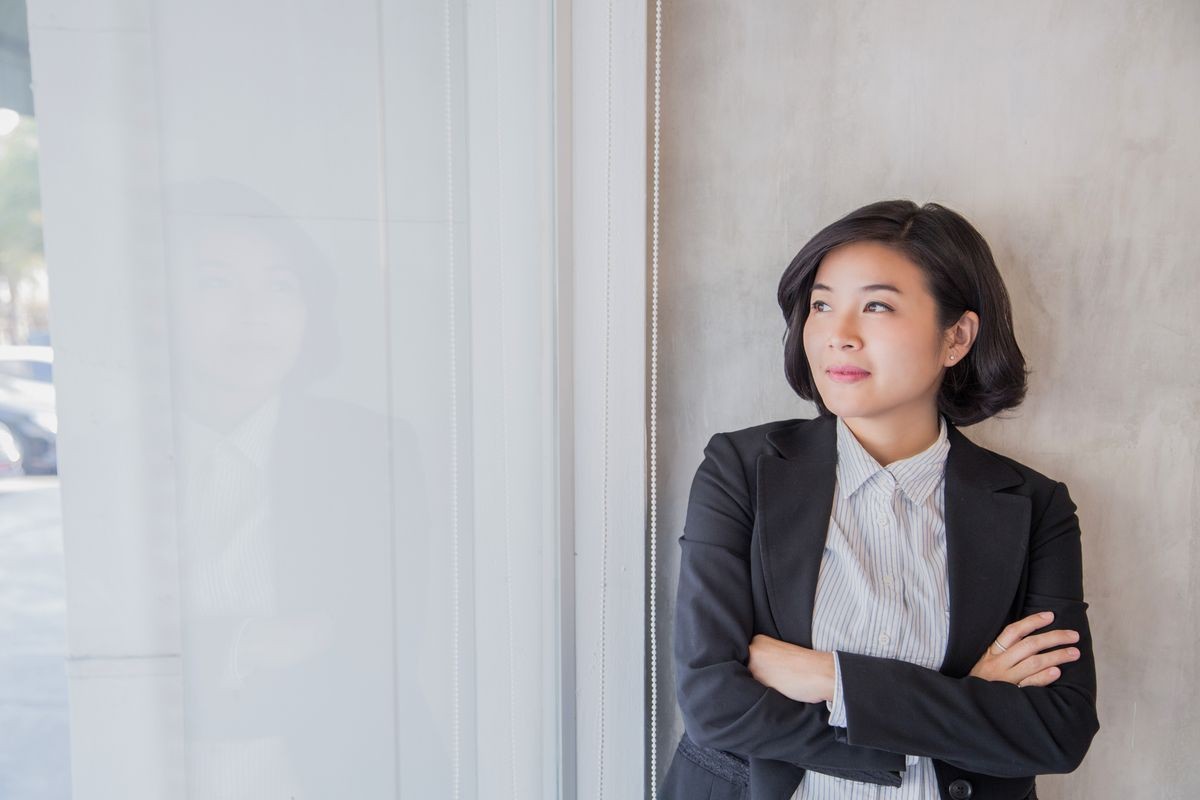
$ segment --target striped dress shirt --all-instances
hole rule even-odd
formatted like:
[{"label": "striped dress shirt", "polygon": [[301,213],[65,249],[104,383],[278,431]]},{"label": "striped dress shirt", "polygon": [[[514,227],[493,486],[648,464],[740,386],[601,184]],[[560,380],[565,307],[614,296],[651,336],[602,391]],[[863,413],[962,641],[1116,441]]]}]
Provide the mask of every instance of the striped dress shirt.
[{"label": "striped dress shirt", "polygon": [[[815,650],[834,652],[836,677],[834,701],[828,702],[830,725],[847,727],[837,650],[902,660],[936,670],[941,667],[948,638],[949,610],[944,513],[944,469],[949,447],[946,419],[939,413],[939,435],[935,442],[922,452],[882,467],[863,447],[841,418],[837,418],[837,460],[834,502],[817,585],[812,624],[812,643]],[[900,787],[879,786],[807,771],[792,800],[939,800],[936,776],[930,759],[908,755]]]}]

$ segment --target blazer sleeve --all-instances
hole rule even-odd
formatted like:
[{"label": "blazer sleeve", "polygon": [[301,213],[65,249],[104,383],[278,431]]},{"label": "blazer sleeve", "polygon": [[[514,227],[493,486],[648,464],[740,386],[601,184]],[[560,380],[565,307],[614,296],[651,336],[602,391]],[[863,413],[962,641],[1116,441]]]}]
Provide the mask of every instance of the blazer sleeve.
[{"label": "blazer sleeve", "polygon": [[675,611],[674,652],[678,699],[687,732],[696,744],[750,756],[779,760],[814,769],[899,772],[905,768],[905,756],[877,746],[838,741],[834,728],[829,726],[826,703],[800,703],[758,682],[748,670],[749,643],[755,633],[750,561],[753,513],[741,458],[726,434],[712,436],[692,484],[681,545],[681,560]]},{"label": "blazer sleeve", "polygon": [[1083,595],[1080,529],[1076,509],[1065,484],[1057,482],[1031,538],[1027,589],[1021,617],[1044,610],[1054,611],[1054,621],[1039,630],[1068,629],[1079,631],[1079,659],[1061,664],[1059,678],[1046,687],[1026,687],[969,676],[956,678],[896,659],[839,652],[847,727],[835,728],[841,741],[936,758],[963,769],[994,776],[1012,777],[1071,772],[1081,763],[1099,726],[1096,709],[1096,675],[1090,630]]}]

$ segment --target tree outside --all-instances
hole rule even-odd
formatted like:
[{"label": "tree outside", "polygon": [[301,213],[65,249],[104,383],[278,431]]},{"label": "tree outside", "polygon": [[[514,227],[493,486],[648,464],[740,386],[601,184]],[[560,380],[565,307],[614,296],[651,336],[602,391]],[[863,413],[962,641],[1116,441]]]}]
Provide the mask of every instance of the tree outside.
[{"label": "tree outside", "polygon": [[[10,120],[15,116],[18,124],[0,125],[0,344],[44,343],[48,330],[48,283],[43,248],[38,162],[37,127],[33,117],[18,114],[8,109],[0,109],[0,113]],[[7,135],[2,132],[11,126]]]}]

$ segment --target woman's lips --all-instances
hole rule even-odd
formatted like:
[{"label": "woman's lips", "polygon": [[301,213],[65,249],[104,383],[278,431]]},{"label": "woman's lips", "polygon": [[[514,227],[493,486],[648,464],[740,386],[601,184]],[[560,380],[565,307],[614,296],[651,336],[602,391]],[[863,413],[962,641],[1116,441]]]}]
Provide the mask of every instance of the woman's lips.
[{"label": "woman's lips", "polygon": [[869,372],[858,368],[842,367],[837,367],[827,370],[827,373],[832,380],[842,383],[852,383],[860,381],[870,376]]}]

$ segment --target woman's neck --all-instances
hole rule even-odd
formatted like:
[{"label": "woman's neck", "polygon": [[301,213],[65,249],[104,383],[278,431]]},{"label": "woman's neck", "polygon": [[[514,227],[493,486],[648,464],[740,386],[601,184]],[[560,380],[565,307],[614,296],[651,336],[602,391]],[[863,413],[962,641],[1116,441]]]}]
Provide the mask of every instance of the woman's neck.
[{"label": "woman's neck", "polygon": [[842,417],[843,421],[866,451],[882,466],[913,456],[929,448],[937,439],[940,432],[939,413],[935,410],[919,415],[914,414],[903,417]]}]

